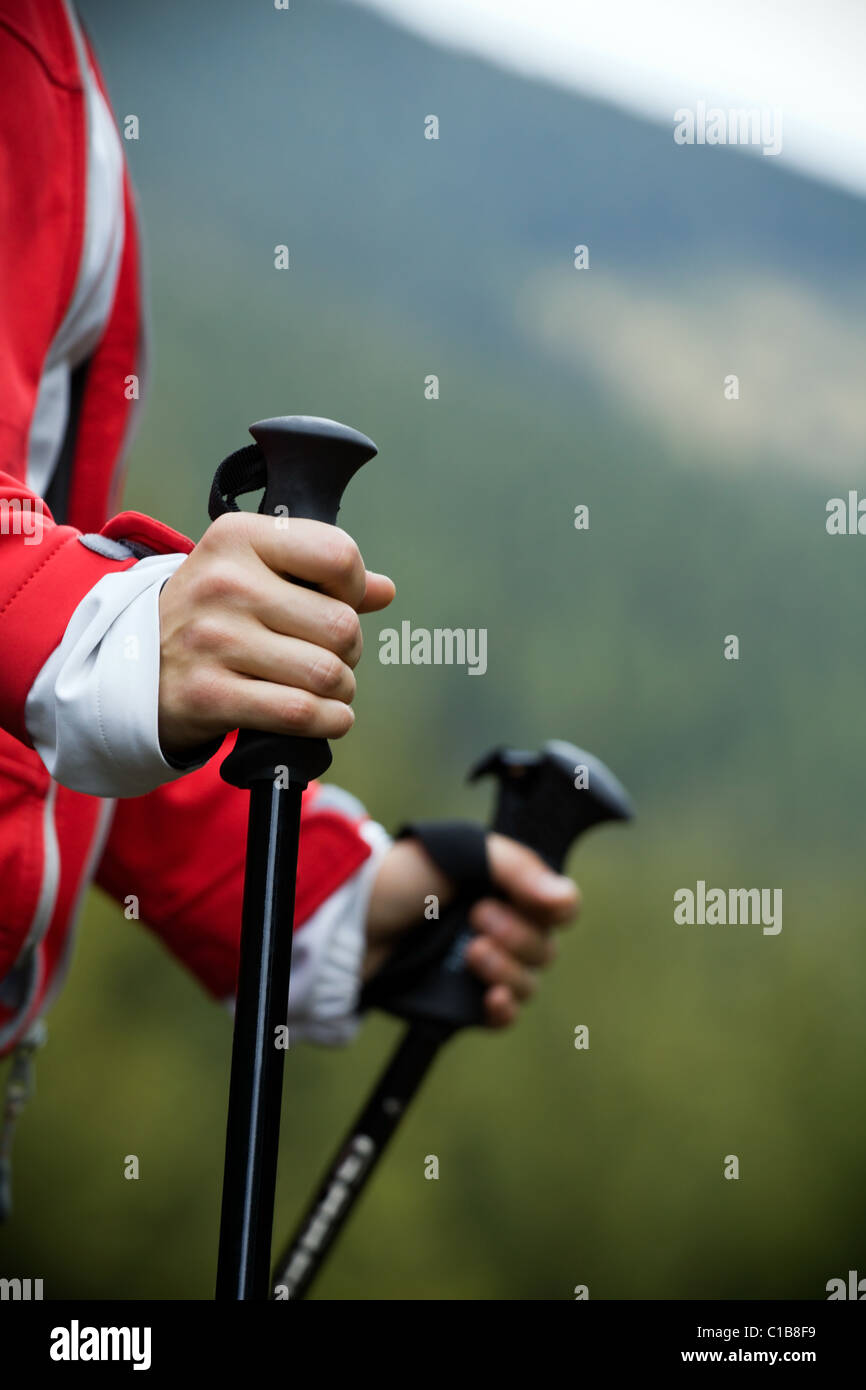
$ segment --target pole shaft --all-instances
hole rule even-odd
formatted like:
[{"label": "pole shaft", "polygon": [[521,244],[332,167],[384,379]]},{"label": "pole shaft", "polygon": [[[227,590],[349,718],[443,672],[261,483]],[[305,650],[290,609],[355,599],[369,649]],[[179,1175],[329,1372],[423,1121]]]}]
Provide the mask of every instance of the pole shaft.
[{"label": "pole shaft", "polygon": [[352,1127],[277,1264],[271,1285],[281,1298],[299,1299],[304,1297],[357,1202],[373,1171],[448,1033],[440,1027],[415,1024],[407,1029],[403,1039]]},{"label": "pole shaft", "polygon": [[233,1041],[216,1292],[217,1300],[264,1300],[268,1298],[269,1274],[286,1037],[276,1033],[287,1021],[302,785],[280,786],[272,779],[255,782],[251,788],[238,986]]}]

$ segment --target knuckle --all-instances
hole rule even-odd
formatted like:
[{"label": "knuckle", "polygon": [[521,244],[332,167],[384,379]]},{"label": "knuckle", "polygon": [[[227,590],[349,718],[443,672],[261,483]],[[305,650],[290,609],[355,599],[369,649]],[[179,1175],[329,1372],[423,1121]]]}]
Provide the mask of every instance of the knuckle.
[{"label": "knuckle", "polygon": [[323,652],[311,662],[309,675],[312,686],[317,693],[328,696],[340,689],[343,681],[343,664],[338,657],[328,652]]},{"label": "knuckle", "polygon": [[342,654],[352,654],[361,644],[361,624],[357,613],[349,605],[345,604],[337,607],[331,614],[328,621],[328,637],[335,650]]},{"label": "knuckle", "polygon": [[327,537],[325,556],[326,562],[336,578],[343,580],[350,580],[362,564],[359,548],[349,535],[338,528],[330,528],[333,533]]},{"label": "knuckle", "polygon": [[281,716],[286,729],[290,732],[306,730],[312,723],[315,711],[315,699],[303,691],[294,689],[285,693],[282,701]]},{"label": "knuckle", "polygon": [[202,654],[215,655],[225,651],[229,637],[225,626],[215,614],[203,613],[196,616],[189,624],[186,630],[186,639],[188,647],[194,652]]},{"label": "knuckle", "polygon": [[199,576],[192,593],[193,601],[203,605],[228,602],[236,600],[244,594],[246,589],[246,579],[243,569],[239,566],[222,562],[218,564],[209,564]]},{"label": "knuckle", "polygon": [[209,549],[221,550],[227,546],[236,544],[239,537],[246,534],[247,525],[245,513],[238,511],[228,511],[217,517],[207,529],[199,544]]}]

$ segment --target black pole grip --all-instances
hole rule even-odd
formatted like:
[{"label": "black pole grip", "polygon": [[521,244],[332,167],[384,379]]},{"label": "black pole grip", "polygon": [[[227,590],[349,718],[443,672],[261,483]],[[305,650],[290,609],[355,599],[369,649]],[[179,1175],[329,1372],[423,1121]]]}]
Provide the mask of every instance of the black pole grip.
[{"label": "black pole grip", "polygon": [[[333,420],[308,416],[282,416],[260,421],[249,427],[255,443],[229,456],[216,471],[208,508],[212,519],[230,510],[238,510],[236,497],[263,487],[265,491],[257,511],[280,520],[296,516],[335,525],[346,485],[361,466],[377,454],[376,444],[358,431]],[[223,762],[220,775],[231,784],[247,789],[258,780],[274,780],[280,768],[287,768],[289,783],[302,786],[328,769],[332,758],[327,740],[241,730],[230,754]]]},{"label": "black pole grip", "polygon": [[[470,773],[470,781],[491,774],[497,779],[497,798],[491,829],[530,846],[555,872],[561,872],[570,848],[585,831],[607,821],[632,819],[633,811],[627,793],[606,765],[587,752],[563,741],[550,741],[538,755],[499,748],[480,761]],[[407,932],[402,944],[362,994],[362,1007],[378,1007],[409,1021],[441,1025],[444,1035],[461,1027],[483,1023],[483,983],[465,966],[464,953],[475,934],[469,923],[468,912],[481,895],[477,890],[461,893],[438,922],[424,922]]]}]

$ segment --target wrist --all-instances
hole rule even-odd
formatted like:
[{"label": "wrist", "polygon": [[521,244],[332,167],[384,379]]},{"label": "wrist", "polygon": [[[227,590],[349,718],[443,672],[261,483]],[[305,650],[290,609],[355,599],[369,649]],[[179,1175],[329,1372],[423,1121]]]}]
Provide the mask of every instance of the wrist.
[{"label": "wrist", "polygon": [[417,841],[408,838],[396,841],[382,859],[371,891],[367,919],[367,947],[362,978],[369,979],[381,967],[404,931],[423,918],[431,906],[436,906],[436,913],[454,897],[454,884],[437,867]]}]

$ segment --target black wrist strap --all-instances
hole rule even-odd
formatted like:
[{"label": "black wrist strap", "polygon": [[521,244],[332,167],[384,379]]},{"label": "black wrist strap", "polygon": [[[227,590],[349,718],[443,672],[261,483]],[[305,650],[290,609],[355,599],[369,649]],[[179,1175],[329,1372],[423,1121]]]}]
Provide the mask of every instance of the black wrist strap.
[{"label": "black wrist strap", "polygon": [[476,822],[451,820],[447,821],[422,821],[409,823],[398,831],[396,839],[411,838],[417,839],[431,859],[443,873],[454,881],[460,891],[477,898],[495,892],[490,872],[487,853],[487,829]]}]

